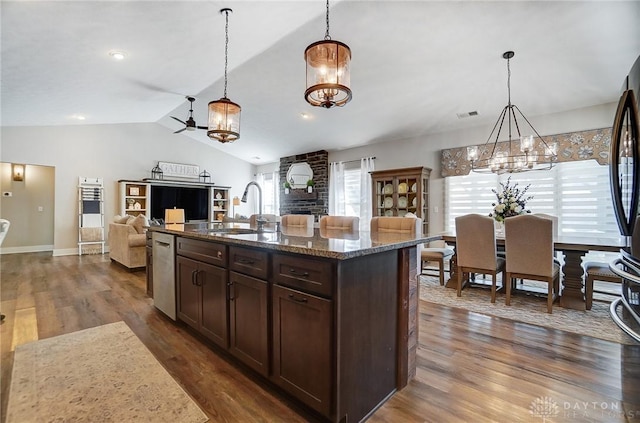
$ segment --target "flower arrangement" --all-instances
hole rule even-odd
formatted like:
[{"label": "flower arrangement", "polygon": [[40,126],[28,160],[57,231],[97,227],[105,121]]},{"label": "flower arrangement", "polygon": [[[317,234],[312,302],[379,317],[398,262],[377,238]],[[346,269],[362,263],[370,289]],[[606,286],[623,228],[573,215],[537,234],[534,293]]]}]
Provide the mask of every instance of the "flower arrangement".
[{"label": "flower arrangement", "polygon": [[492,192],[496,195],[497,201],[493,203],[492,202],[493,212],[488,215],[493,218],[498,222],[503,222],[505,218],[515,216],[522,214],[531,213],[531,211],[526,208],[526,202],[532,199],[534,196],[525,196],[530,186],[530,184],[525,187],[524,189],[520,190],[517,183],[511,185],[510,176],[505,183],[499,183],[502,189],[500,193],[493,189]]}]

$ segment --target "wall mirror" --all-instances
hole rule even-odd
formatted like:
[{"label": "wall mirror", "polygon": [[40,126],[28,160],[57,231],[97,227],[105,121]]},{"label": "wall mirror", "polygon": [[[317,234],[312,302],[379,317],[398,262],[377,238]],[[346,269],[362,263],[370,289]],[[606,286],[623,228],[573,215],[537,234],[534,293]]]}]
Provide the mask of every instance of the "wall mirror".
[{"label": "wall mirror", "polygon": [[295,163],[290,166],[287,172],[286,179],[291,184],[291,188],[295,189],[298,188],[306,188],[308,180],[313,179],[313,172],[310,166],[307,162],[302,162],[300,163]]}]

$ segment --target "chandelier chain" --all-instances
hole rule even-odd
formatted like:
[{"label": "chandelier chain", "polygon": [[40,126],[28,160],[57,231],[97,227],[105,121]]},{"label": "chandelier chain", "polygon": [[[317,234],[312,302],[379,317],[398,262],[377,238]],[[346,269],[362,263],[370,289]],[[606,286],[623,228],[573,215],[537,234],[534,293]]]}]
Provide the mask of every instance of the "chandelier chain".
[{"label": "chandelier chain", "polygon": [[329,0],[327,0],[326,3],[326,25],[325,40],[330,40],[331,38],[329,34],[330,25],[329,20]]},{"label": "chandelier chain", "polygon": [[225,17],[226,21],[225,26],[225,54],[224,77],[224,98],[227,98],[227,79],[228,57],[228,43],[229,39],[228,32],[228,18],[229,12],[227,9],[225,12]]}]

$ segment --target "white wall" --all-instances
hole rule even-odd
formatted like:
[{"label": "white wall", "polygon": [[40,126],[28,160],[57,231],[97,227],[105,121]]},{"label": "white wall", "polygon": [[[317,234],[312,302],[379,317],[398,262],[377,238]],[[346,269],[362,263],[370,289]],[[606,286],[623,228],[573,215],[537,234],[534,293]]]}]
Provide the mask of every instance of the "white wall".
[{"label": "white wall", "polygon": [[199,165],[202,172],[205,168],[212,176],[211,181],[218,185],[231,186],[230,196],[240,196],[255,172],[254,166],[200,142],[172,132],[163,126],[153,123],[135,124],[59,126],[43,127],[1,127],[0,161],[42,165],[55,167],[55,204],[54,255],[76,254],[78,237],[77,185],[79,176],[102,177],[105,185],[105,219],[108,223],[118,211],[118,192],[117,181],[121,179],[139,180],[150,177],[150,171],[158,161]]}]

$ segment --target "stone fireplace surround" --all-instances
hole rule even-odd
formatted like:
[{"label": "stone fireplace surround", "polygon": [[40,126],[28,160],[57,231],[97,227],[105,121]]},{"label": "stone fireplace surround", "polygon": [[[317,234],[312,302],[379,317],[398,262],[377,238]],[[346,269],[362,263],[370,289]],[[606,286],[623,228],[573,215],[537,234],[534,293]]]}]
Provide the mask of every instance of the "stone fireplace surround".
[{"label": "stone fireplace surround", "polygon": [[[317,223],[319,220],[320,216],[328,214],[328,197],[329,193],[328,166],[328,152],[324,150],[302,154],[280,158],[279,176],[281,183],[279,188],[280,192],[280,215],[291,214],[313,214]],[[292,164],[306,162],[310,165],[313,172],[313,179],[315,183],[313,189],[315,193],[311,198],[305,198],[297,193],[306,193],[306,189],[294,189],[290,190],[290,194],[285,194],[283,184],[286,180],[287,171]]]}]

